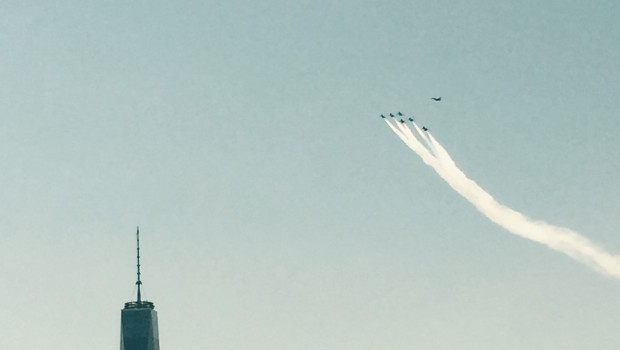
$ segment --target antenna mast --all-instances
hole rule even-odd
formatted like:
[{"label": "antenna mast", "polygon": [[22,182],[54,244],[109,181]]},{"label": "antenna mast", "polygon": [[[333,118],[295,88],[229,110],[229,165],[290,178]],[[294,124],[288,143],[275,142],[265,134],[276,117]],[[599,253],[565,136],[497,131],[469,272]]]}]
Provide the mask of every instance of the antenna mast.
[{"label": "antenna mast", "polygon": [[142,283],[140,277],[141,277],[140,266],[140,256],[139,235],[139,227],[138,225],[136,234],[137,240],[137,279],[136,283],[137,287],[137,303],[141,305],[141,285]]},{"label": "antenna mast", "polygon": [[139,225],[136,232],[137,253],[136,258],[137,256],[137,278],[136,282],[137,290],[137,300],[125,303],[125,309],[154,309],[154,304],[151,302],[142,300],[141,290],[142,280],[141,282],[140,248],[139,229]]}]

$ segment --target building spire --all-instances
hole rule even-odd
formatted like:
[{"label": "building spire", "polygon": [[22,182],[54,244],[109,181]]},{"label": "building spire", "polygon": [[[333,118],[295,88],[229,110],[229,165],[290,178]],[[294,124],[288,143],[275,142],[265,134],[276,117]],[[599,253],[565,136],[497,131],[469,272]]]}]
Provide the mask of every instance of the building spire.
[{"label": "building spire", "polygon": [[153,309],[155,305],[151,302],[142,300],[142,293],[141,289],[142,283],[141,279],[140,250],[139,227],[138,225],[136,233],[137,253],[136,258],[137,256],[137,278],[136,282],[137,290],[137,300],[125,303],[125,309],[145,309],[143,308]]},{"label": "building spire", "polygon": [[142,282],[141,282],[140,261],[140,255],[139,234],[139,227],[138,225],[136,234],[137,242],[137,279],[136,283],[137,287],[137,303],[141,305],[141,286]]}]

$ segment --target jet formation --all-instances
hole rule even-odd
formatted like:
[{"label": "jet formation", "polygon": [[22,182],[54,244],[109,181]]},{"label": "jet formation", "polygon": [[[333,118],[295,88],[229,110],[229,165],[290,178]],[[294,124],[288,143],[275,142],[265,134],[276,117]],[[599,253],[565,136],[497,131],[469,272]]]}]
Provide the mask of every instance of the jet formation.
[{"label": "jet formation", "polygon": [[[414,121],[413,117],[409,117],[407,118],[409,122],[414,122]],[[422,126],[422,130],[425,131],[429,131],[429,130],[426,126]],[[400,123],[405,124],[406,122],[405,120],[401,118],[399,121]],[[382,119],[386,119],[386,117],[384,114],[380,114],[380,116]],[[392,118],[393,118],[396,116],[392,113],[387,114]],[[400,116],[405,117],[401,112],[397,112],[397,115]]]},{"label": "jet formation", "polygon": [[[438,102],[442,100],[442,97],[440,96],[438,97],[431,97],[432,100]],[[429,131],[429,130],[426,126],[422,126],[422,130],[425,131]],[[406,122],[405,120],[401,118],[399,121],[400,123],[405,124]],[[398,114],[397,115],[401,117],[405,117],[404,116],[400,111],[396,113]],[[415,122],[414,121],[413,117],[408,117],[410,118],[406,118],[411,122]],[[388,113],[391,118],[393,118],[396,116],[392,113]],[[380,115],[382,119],[386,119],[386,115],[382,114]]]}]

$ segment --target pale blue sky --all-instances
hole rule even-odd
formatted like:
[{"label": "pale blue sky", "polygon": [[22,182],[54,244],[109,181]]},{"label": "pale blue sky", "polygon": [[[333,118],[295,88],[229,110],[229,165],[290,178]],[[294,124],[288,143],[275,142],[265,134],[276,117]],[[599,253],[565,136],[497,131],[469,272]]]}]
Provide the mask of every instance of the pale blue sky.
[{"label": "pale blue sky", "polygon": [[[115,349],[119,346],[120,308],[133,298],[135,226],[141,225],[144,287],[159,313],[161,349],[345,350],[401,349],[617,349],[620,345],[620,282],[600,275],[561,254],[510,234],[487,220],[440,179],[380,121],[379,114],[399,111],[415,114],[452,155],[462,169],[501,202],[533,218],[576,230],[613,252],[620,252],[619,124],[620,106],[620,6],[617,1],[271,1],[260,2],[56,1],[4,1],[0,7],[0,276],[0,349]],[[441,103],[431,102],[431,96],[443,96]]]}]

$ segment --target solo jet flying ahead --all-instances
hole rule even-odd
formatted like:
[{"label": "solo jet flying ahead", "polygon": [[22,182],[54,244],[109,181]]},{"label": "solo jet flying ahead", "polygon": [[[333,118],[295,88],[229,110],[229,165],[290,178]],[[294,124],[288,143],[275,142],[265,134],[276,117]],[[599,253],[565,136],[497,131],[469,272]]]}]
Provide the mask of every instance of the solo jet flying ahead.
[{"label": "solo jet flying ahead", "polygon": [[429,129],[424,126],[422,128],[423,131],[428,131]]},{"label": "solo jet flying ahead", "polygon": [[432,100],[437,101],[441,101],[441,96],[436,98],[435,97],[431,98]]}]

